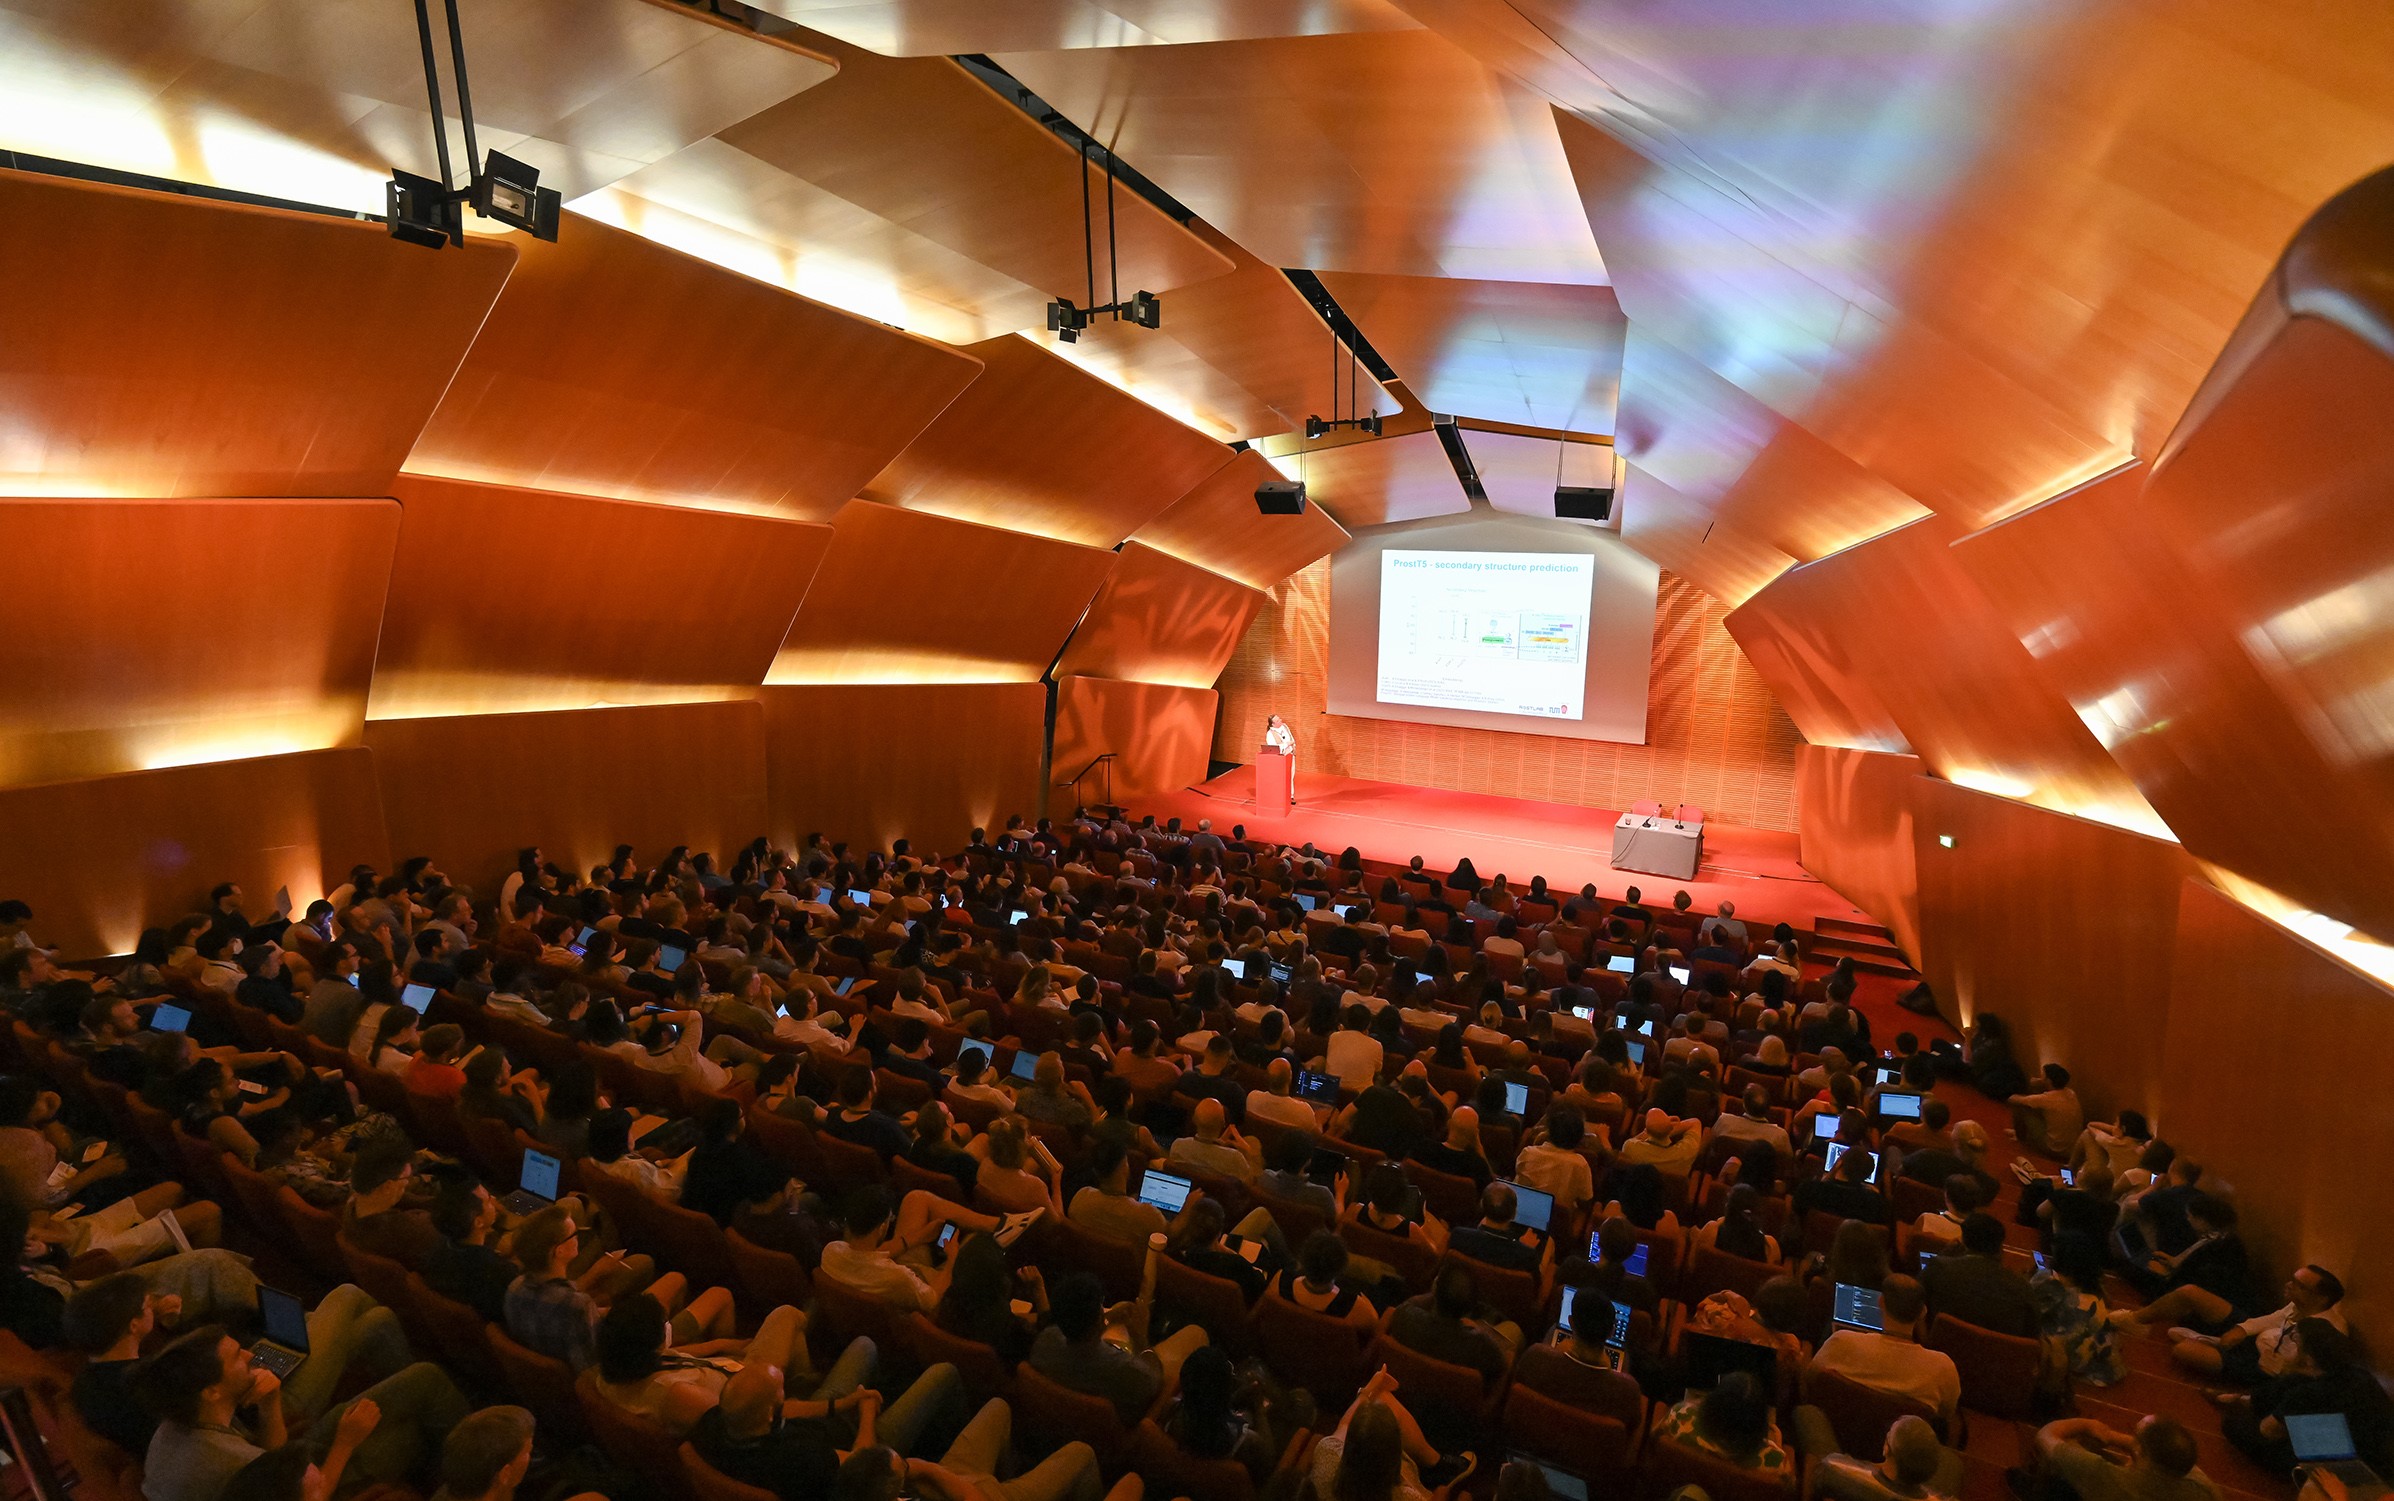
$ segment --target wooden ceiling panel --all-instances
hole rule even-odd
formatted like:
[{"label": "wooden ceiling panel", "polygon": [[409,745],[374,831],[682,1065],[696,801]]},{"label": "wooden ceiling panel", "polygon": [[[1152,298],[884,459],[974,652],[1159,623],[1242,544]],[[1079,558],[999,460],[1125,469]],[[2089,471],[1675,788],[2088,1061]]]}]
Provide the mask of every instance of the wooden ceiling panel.
[{"label": "wooden ceiling panel", "polygon": [[863,489],[866,497],[911,509],[1108,549],[1132,534],[1229,461],[1231,450],[1071,365],[1024,338],[1007,336],[970,347],[986,372]]},{"label": "wooden ceiling panel", "polygon": [[1742,603],[1797,561],[1785,553],[1734,526],[1722,524],[1708,509],[1633,462],[1623,463],[1623,486],[1615,501],[1623,539],[1658,563],[1732,606]]},{"label": "wooden ceiling panel", "polygon": [[412,474],[815,520],[827,518],[923,429],[979,373],[979,362],[957,351],[785,293],[586,218],[571,217],[555,245],[526,241],[523,261],[407,462]]},{"label": "wooden ceiling panel", "polygon": [[1269,589],[1345,544],[1349,535],[1328,510],[1314,503],[1298,516],[1265,516],[1258,511],[1252,494],[1259,485],[1282,477],[1263,455],[1252,450],[1241,453],[1136,532],[1133,540],[1258,589]]},{"label": "wooden ceiling panel", "polygon": [[404,507],[368,714],[376,719],[527,712],[741,697],[763,681],[833,532],[827,525],[403,475],[394,490]]},{"label": "wooden ceiling panel", "polygon": [[400,520],[397,506],[378,500],[76,500],[0,500],[0,531],[18,565],[0,599],[0,785],[16,785],[356,744],[375,665],[375,636]]},{"label": "wooden ceiling panel", "polygon": [[1278,460],[1282,472],[1304,478],[1311,503],[1327,509],[1345,530],[1466,512],[1472,506],[1436,433],[1423,431],[1375,440],[1316,448]]},{"label": "wooden ceiling panel", "polygon": [[456,254],[430,255],[357,223],[0,170],[0,284],[18,289],[0,305],[0,495],[167,496],[357,496],[381,494],[450,380],[515,261],[509,246],[479,242]]},{"label": "wooden ceiling panel", "polygon": [[1075,675],[1195,688],[1211,688],[1263,604],[1262,592],[1135,541],[1126,544],[1055,668],[1057,680]]},{"label": "wooden ceiling panel", "polygon": [[859,499],[833,518],[833,538],[766,679],[771,685],[1035,682],[1042,678],[1116,563],[1112,552]]},{"label": "wooden ceiling panel", "polygon": [[[1,147],[368,213],[383,212],[383,184],[393,166],[430,176],[438,171],[412,8],[379,0],[131,0],[91,6],[0,0]],[[684,7],[643,0],[460,0],[480,145],[524,160],[570,200],[831,77],[829,59],[712,22]],[[451,151],[462,163],[462,132],[450,117]]]},{"label": "wooden ceiling panel", "polygon": [[1414,29],[1420,24],[1387,0],[1066,0],[758,0],[759,8],[880,53],[901,56],[1178,44],[1346,32]]},{"label": "wooden ceiling panel", "polygon": [[1626,321],[1610,287],[1331,273],[1322,280],[1347,315],[1431,411],[1585,434],[1611,435],[1621,380]]},{"label": "wooden ceiling panel", "polygon": [[1596,284],[1607,280],[1595,239],[1571,201],[1570,175],[1547,103],[1492,72],[1431,31],[1398,31],[1175,46],[1005,53],[997,60],[1029,87],[1231,238],[1273,265],[1398,275]]},{"label": "wooden ceiling panel", "polygon": [[1464,429],[1462,437],[1490,506],[1498,511],[1551,520],[1556,518],[1554,494],[1559,485],[1616,489],[1613,517],[1603,523],[1574,519],[1571,524],[1619,530],[1620,507],[1614,449],[1607,445],[1547,437]]}]

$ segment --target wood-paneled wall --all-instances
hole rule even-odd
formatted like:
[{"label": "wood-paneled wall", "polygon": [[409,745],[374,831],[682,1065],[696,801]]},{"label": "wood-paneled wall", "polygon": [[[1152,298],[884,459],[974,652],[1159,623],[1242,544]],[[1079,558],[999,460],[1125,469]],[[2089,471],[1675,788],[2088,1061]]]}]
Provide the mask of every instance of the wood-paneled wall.
[{"label": "wood-paneled wall", "polygon": [[775,842],[792,847],[809,831],[862,846],[886,848],[896,837],[910,838],[917,854],[961,849],[974,826],[996,829],[1010,813],[1034,818],[1039,811],[1047,690],[1038,682],[831,684],[765,687],[757,694],[767,719],[769,831]]},{"label": "wood-paneled wall", "polygon": [[297,911],[338,884],[360,862],[388,870],[390,856],[371,754],[359,746],[294,754],[225,761],[0,790],[0,892],[31,905],[40,939],[76,957],[129,953],[142,930],[205,907],[208,891],[222,880],[240,884],[250,917],[265,917],[279,888],[288,887]]},{"label": "wood-paneled wall", "polygon": [[1914,858],[1913,803],[1908,784],[1926,771],[1919,759],[1906,755],[1858,751],[1807,743],[1796,748],[1796,786],[1800,864],[1887,928],[1907,956],[1921,954],[1919,878]]},{"label": "wood-paneled wall", "polygon": [[1214,742],[1215,759],[1249,762],[1267,716],[1276,711],[1291,719],[1306,747],[1310,767],[1340,775],[1605,808],[1624,808],[1643,798],[1700,805],[1716,820],[1764,829],[1796,828],[1795,753],[1801,737],[1722,625],[1727,607],[1681,578],[1662,574],[1651,671],[1647,744],[1633,745],[1326,715],[1330,566],[1324,561],[1302,571],[1275,589],[1220,680],[1222,702]]},{"label": "wood-paneled wall", "polygon": [[100,497],[383,495],[508,277],[516,252],[487,238],[436,256],[393,240],[380,225],[0,171],[0,326],[1,495]]},{"label": "wood-paneled wall", "polygon": [[562,710],[593,706],[743,697],[764,679],[832,536],[829,525],[402,475],[395,489],[404,506],[369,711],[376,718]]},{"label": "wood-paneled wall", "polygon": [[859,499],[843,508],[834,520],[832,541],[769,673],[770,683],[975,683],[1036,681],[1046,672],[1117,560],[1109,551]]},{"label": "wood-paneled wall", "polygon": [[1297,516],[1266,516],[1257,511],[1253,493],[1259,485],[1281,479],[1279,471],[1257,451],[1247,449],[1138,530],[1132,539],[1258,589],[1271,588],[1302,568],[1334,552],[1348,541],[1347,531],[1323,508],[1314,504]]},{"label": "wood-paneled wall", "polygon": [[366,727],[393,851],[401,858],[427,853],[452,878],[493,897],[523,846],[538,845],[553,863],[586,871],[625,841],[648,858],[678,844],[711,851],[726,865],[732,852],[766,830],[764,717],[755,702],[739,701],[378,721]]},{"label": "wood-paneled wall", "polygon": [[570,215],[555,244],[525,241],[523,260],[407,461],[411,473],[824,520],[895,456],[980,372],[979,361],[955,350],[796,296],[587,218]]},{"label": "wood-paneled wall", "polygon": [[1095,597],[1057,665],[1057,678],[1075,675],[1210,689],[1265,602],[1262,592],[1132,540],[1122,546],[1115,567]]},{"label": "wood-paneled wall", "polygon": [[375,642],[400,519],[396,505],[375,500],[0,500],[0,531],[14,565],[0,597],[0,786],[55,781],[203,761],[285,753],[358,743],[375,662]]},{"label": "wood-paneled wall", "polygon": [[[1049,813],[1058,818],[1069,814],[1076,802],[1098,802],[1108,790],[1117,802],[1136,792],[1176,790],[1205,780],[1219,697],[1213,689],[1069,676],[1059,678],[1051,757]],[[1079,776],[1098,755],[1113,753],[1108,772],[1091,773],[1075,788],[1052,785]]]}]

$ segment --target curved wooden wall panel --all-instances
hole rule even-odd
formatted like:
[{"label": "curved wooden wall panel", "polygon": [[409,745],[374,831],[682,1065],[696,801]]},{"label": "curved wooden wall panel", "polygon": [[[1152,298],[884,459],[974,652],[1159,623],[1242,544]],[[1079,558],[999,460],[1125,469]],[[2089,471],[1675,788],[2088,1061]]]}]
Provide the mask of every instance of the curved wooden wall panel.
[{"label": "curved wooden wall panel", "polygon": [[367,500],[0,500],[0,528],[15,567],[0,600],[0,786],[53,781],[199,762],[318,749],[358,743],[400,516],[391,502]]},{"label": "curved wooden wall panel", "polygon": [[1103,754],[1115,756],[1108,769],[1091,774],[1075,788],[1051,786],[1049,815],[1067,817],[1077,802],[1097,801],[1108,790],[1115,802],[1135,793],[1178,790],[1206,780],[1220,695],[1210,689],[1059,675],[1049,779],[1052,785],[1077,776]]},{"label": "curved wooden wall panel", "polygon": [[1259,453],[1249,450],[1236,453],[1231,462],[1198,484],[1135,533],[1133,540],[1258,589],[1268,589],[1345,544],[1349,534],[1327,510],[1315,504],[1298,516],[1266,516],[1257,511],[1253,494],[1258,485],[1282,478],[1278,470]]},{"label": "curved wooden wall panel", "polygon": [[895,456],[979,373],[979,361],[949,348],[802,298],[581,216],[570,216],[556,244],[526,241],[522,263],[406,463],[410,473],[710,508],[824,520]]},{"label": "curved wooden wall panel", "polygon": [[967,352],[985,365],[985,373],[862,491],[866,497],[921,511],[1107,549],[1128,537],[1229,461],[1233,451],[1049,353],[1028,339],[1009,335],[970,346]]},{"label": "curved wooden wall panel", "polygon": [[983,683],[823,684],[763,688],[757,694],[767,720],[769,831],[776,844],[794,847],[808,831],[869,848],[888,848],[897,837],[909,838],[918,856],[961,849],[974,826],[997,829],[1011,813],[1035,818],[1039,810],[1047,689],[1038,682]]},{"label": "curved wooden wall panel", "polygon": [[404,507],[368,713],[376,719],[521,712],[740,697],[763,681],[832,536],[828,525],[405,476],[394,487]]},{"label": "curved wooden wall panel", "polygon": [[608,857],[618,842],[631,842],[646,859],[678,843],[715,853],[719,864],[765,829],[764,719],[754,703],[734,702],[378,721],[366,727],[393,850],[398,858],[429,854],[450,877],[494,897],[522,846],[538,845],[551,862],[585,871]]},{"label": "curved wooden wall panel", "polygon": [[1266,599],[1259,591],[1134,541],[1126,544],[1056,666],[1057,678],[1073,675],[1210,689]]},{"label": "curved wooden wall panel", "polygon": [[1791,647],[1800,642],[1807,658],[1846,702],[1882,702],[1908,745],[1938,774],[1952,781],[2147,832],[2166,835],[2166,827],[2080,719],[2037,672],[2028,652],[1951,556],[1951,523],[1931,517],[1782,575],[1736,613],[1768,620]]},{"label": "curved wooden wall panel", "polygon": [[0,409],[9,415],[0,446],[0,495],[103,497],[356,496],[384,494],[507,279],[516,255],[509,243],[484,239],[438,256],[395,241],[378,225],[0,171],[1,284],[17,291],[0,302]]},{"label": "curved wooden wall panel", "polygon": [[1686,577],[1730,607],[1740,606],[1797,560],[1733,524],[1722,524],[1710,511],[1636,463],[1623,464],[1620,506],[1622,538],[1661,566]]},{"label": "curved wooden wall panel", "polygon": [[31,905],[40,939],[77,958],[130,953],[141,931],[205,907],[208,891],[221,880],[239,883],[250,916],[263,917],[279,888],[288,887],[298,910],[339,883],[357,862],[388,870],[390,857],[370,753],[355,746],[307,753],[222,761],[0,791],[0,890]]},{"label": "curved wooden wall panel", "polygon": [[1912,786],[1927,770],[1917,757],[1809,743],[1796,748],[1796,802],[1798,812],[1799,860],[1803,867],[1885,925],[1907,957],[1918,963],[1922,950],[1919,880],[1914,858]]},{"label": "curved wooden wall panel", "polygon": [[1037,681],[1043,676],[1116,562],[1112,553],[1023,533],[859,500],[840,510],[832,525],[832,540],[766,679],[770,683],[976,683]]}]

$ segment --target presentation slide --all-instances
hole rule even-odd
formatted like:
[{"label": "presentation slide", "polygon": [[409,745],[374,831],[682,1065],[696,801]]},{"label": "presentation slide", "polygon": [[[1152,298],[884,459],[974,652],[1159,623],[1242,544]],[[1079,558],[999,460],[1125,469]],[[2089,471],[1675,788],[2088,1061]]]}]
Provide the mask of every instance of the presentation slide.
[{"label": "presentation slide", "polygon": [[1579,721],[1585,710],[1588,639],[1595,567],[1589,554],[1461,551],[1404,551],[1391,548],[1381,554],[1376,698],[1382,703]]}]

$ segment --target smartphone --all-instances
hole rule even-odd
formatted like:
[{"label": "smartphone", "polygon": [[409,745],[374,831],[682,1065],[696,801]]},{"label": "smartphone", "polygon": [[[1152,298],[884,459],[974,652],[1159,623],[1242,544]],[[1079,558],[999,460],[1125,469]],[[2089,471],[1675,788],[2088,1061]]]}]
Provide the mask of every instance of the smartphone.
[{"label": "smartphone", "polygon": [[242,1093],[262,1096],[270,1092],[265,1085],[251,1080],[239,1080],[238,1087]]}]

